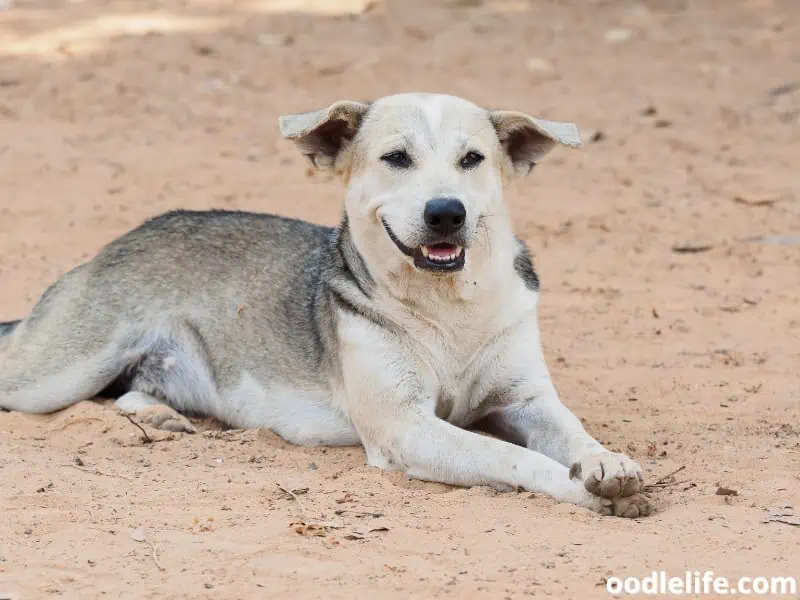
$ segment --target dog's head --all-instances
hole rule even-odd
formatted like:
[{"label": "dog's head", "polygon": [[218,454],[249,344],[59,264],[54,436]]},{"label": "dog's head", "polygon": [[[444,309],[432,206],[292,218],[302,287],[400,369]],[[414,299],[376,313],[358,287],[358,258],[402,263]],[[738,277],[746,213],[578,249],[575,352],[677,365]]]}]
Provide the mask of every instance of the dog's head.
[{"label": "dog's head", "polygon": [[340,101],[318,111],[282,117],[279,124],[284,137],[292,140],[317,168],[335,170],[343,175],[348,185],[346,209],[357,246],[371,245],[370,256],[385,256],[384,267],[391,271],[395,265],[406,263],[418,271],[446,274],[460,272],[468,260],[468,253],[490,244],[486,219],[501,219],[507,215],[502,198],[502,185],[510,176],[528,174],[536,163],[558,143],[574,147],[582,145],[576,128],[571,124],[540,120],[519,112],[486,110],[458,97],[428,94],[402,94],[383,98],[371,104],[348,101]]}]

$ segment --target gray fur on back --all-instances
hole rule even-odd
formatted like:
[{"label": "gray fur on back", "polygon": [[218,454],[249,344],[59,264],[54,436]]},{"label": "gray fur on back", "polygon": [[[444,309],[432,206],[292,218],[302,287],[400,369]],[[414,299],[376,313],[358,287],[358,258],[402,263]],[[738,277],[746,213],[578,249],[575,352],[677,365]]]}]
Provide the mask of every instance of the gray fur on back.
[{"label": "gray fur on back", "polygon": [[[370,318],[369,297],[374,285],[351,239],[346,218],[337,229],[272,215],[225,211],[194,212],[179,210],[154,218],[109,244],[91,261],[66,274],[45,292],[28,318],[18,324],[2,324],[3,376],[0,380],[0,396],[9,407],[37,412],[56,409],[105,391],[115,396],[133,390],[164,400],[179,410],[212,415],[235,425],[253,424],[255,417],[241,412],[256,399],[308,393],[313,403],[330,396],[332,381],[338,380],[335,304]],[[46,378],[60,372],[61,387]]]},{"label": "gray fur on back", "polygon": [[[208,359],[218,386],[235,386],[242,371],[270,374],[269,379],[313,387],[326,387],[334,356],[333,327],[328,280],[333,272],[341,272],[341,247],[350,248],[346,227],[335,229],[271,215],[223,211],[200,212],[176,211],[155,218],[108,245],[90,265],[90,296],[103,303],[104,308],[135,322],[145,319],[176,319],[195,329],[196,339]],[[353,297],[360,296],[368,283],[360,284],[364,273],[337,279],[337,286]],[[148,306],[142,306],[139,299],[147,299]]]}]

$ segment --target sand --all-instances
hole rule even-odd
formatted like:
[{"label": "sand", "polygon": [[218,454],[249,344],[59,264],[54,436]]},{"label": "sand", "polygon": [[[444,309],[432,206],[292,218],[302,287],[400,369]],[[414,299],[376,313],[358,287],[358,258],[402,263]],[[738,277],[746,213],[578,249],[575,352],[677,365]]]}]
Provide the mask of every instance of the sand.
[{"label": "sand", "polygon": [[[0,318],[24,317],[47,284],[144,219],[169,209],[219,207],[273,212],[333,224],[341,213],[342,183],[308,171],[303,158],[276,133],[278,114],[317,108],[340,98],[364,100],[399,91],[436,91],[461,95],[488,106],[523,110],[544,118],[576,121],[590,141],[582,151],[560,150],[508,191],[518,233],[531,245],[542,281],[541,322],[547,358],[564,400],[600,441],[641,461],[650,483],[682,467],[651,493],[658,512],[642,521],[605,518],[536,494],[453,488],[367,467],[362,449],[308,449],[290,445],[268,432],[222,432],[213,423],[197,423],[203,433],[173,436],[146,427],[151,443],[109,404],[86,402],[51,416],[0,413],[0,590],[24,598],[527,598],[606,598],[606,578],[711,570],[722,576],[800,575],[800,528],[765,520],[771,509],[800,504],[800,275],[800,245],[766,243],[758,237],[800,234],[800,84],[800,5],[792,0],[681,1],[419,1],[371,2],[186,0],[72,1],[31,0],[0,13]],[[735,496],[716,495],[720,485],[737,491]]]}]

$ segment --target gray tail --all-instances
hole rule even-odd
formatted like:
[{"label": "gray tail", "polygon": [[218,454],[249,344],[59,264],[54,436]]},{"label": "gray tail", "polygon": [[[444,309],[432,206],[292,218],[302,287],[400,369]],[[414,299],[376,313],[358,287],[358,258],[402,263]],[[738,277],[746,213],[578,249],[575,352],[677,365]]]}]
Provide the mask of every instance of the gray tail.
[{"label": "gray tail", "polygon": [[6,336],[11,334],[21,321],[17,319],[16,321],[4,322],[0,322],[0,337]]},{"label": "gray tail", "polygon": [[4,322],[0,322],[0,351],[7,345],[9,336],[13,333],[21,321],[17,319],[16,321]]}]

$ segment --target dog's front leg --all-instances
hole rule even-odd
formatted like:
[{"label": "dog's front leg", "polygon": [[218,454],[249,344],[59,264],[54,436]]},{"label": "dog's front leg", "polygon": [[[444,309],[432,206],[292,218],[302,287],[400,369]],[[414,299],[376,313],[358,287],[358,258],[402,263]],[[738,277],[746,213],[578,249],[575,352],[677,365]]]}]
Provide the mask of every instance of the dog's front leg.
[{"label": "dog's front leg", "polygon": [[537,391],[504,408],[490,417],[493,429],[504,437],[550,457],[569,468],[569,477],[582,483],[587,491],[613,501],[614,514],[619,516],[636,517],[649,515],[652,509],[648,499],[640,493],[643,486],[643,477],[640,465],[626,455],[609,451],[587,433],[580,422],[560,401],[551,385]]},{"label": "dog's front leg", "polygon": [[648,499],[640,493],[643,487],[643,475],[640,465],[626,455],[609,451],[585,431],[581,422],[560,400],[549,374],[541,349],[537,324],[533,319],[502,341],[499,363],[505,366],[503,375],[493,382],[493,388],[503,390],[504,404],[500,407],[495,407],[487,419],[490,430],[505,439],[546,455],[570,469],[570,478],[580,480],[588,492],[613,500],[614,514],[629,517],[650,515],[652,508]]},{"label": "dog's front leg", "polygon": [[461,486],[486,485],[505,490],[518,488],[548,494],[560,501],[584,506],[603,514],[612,514],[613,506],[611,501],[588,492],[581,481],[569,478],[569,468],[542,454],[501,440],[461,429],[437,417],[435,413],[436,382],[433,373],[413,361],[402,347],[376,328],[353,325],[343,337],[342,361],[347,409],[365,448],[369,464],[380,468],[404,471],[415,478]]},{"label": "dog's front leg", "polygon": [[588,492],[580,480],[570,478],[569,468],[540,453],[496,439],[461,429],[436,417],[431,408],[431,402],[413,394],[405,394],[397,388],[364,394],[362,402],[371,406],[367,411],[362,411],[354,420],[365,448],[369,463],[380,468],[404,471],[413,478],[461,486],[487,485],[503,491],[518,489],[546,493],[557,500],[587,507],[603,514],[613,514],[613,501]]}]

